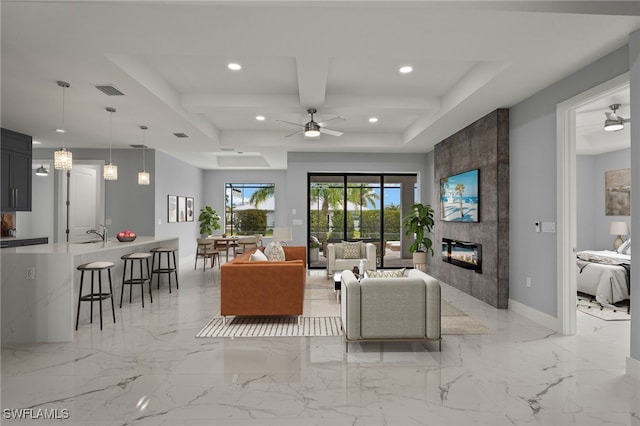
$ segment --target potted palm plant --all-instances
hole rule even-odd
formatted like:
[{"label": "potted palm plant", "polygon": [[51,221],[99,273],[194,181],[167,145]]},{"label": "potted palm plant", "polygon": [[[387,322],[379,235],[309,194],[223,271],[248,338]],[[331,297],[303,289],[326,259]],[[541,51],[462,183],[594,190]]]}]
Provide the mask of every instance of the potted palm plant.
[{"label": "potted palm plant", "polygon": [[425,265],[427,260],[427,253],[430,252],[433,256],[432,240],[426,235],[432,232],[434,224],[434,209],[429,205],[418,203],[411,205],[410,213],[403,219],[402,224],[405,231],[405,235],[410,238],[415,235],[415,240],[408,249],[413,255],[413,263]]},{"label": "potted palm plant", "polygon": [[220,223],[219,225],[220,217],[216,211],[209,206],[204,206],[200,211],[199,217],[198,219],[200,223],[200,233],[203,238],[205,238],[213,233],[214,230],[220,229]]}]

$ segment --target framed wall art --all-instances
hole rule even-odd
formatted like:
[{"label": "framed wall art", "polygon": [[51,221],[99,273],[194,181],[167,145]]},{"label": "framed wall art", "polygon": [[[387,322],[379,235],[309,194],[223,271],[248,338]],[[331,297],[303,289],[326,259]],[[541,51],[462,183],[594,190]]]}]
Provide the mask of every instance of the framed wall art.
[{"label": "framed wall art", "polygon": [[186,220],[186,197],[180,196],[177,197],[178,203],[178,222],[185,222]]},{"label": "framed wall art", "polygon": [[192,197],[186,197],[186,217],[188,222],[193,222],[194,220],[194,198]]},{"label": "framed wall art", "polygon": [[622,170],[605,171],[605,215],[610,216],[630,216],[631,212],[631,180],[630,169],[622,169]]},{"label": "framed wall art", "polygon": [[177,196],[173,195],[168,195],[168,217],[167,222],[169,223],[173,223],[177,222]]}]

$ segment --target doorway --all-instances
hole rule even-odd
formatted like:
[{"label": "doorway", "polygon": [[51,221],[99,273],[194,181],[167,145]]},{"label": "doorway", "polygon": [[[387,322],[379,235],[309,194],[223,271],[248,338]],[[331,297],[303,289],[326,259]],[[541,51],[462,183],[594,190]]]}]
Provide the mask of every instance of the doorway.
[{"label": "doorway", "polygon": [[401,267],[412,267],[412,257],[408,250],[401,224],[401,218],[405,216],[417,198],[417,174],[328,173],[308,173],[308,214],[309,268],[326,268],[327,260],[325,256],[327,244],[343,241],[362,241],[376,245],[376,263],[378,268]]},{"label": "doorway", "polygon": [[[557,290],[558,330],[566,335],[575,335],[577,331],[577,273],[576,262],[577,240],[577,168],[576,164],[577,124],[576,116],[578,111],[599,100],[620,91],[629,86],[629,73],[620,76],[557,105],[557,172],[558,180],[557,203],[558,230],[557,237],[558,268],[557,277],[558,286]],[[604,113],[601,120],[604,122]]]},{"label": "doorway", "polygon": [[83,161],[74,163],[73,168],[67,172],[62,171],[58,173],[57,208],[58,215],[57,228],[57,242],[70,242],[88,239],[86,232],[91,229],[98,229],[100,224],[105,224],[105,193],[104,180],[102,176],[103,161]]}]

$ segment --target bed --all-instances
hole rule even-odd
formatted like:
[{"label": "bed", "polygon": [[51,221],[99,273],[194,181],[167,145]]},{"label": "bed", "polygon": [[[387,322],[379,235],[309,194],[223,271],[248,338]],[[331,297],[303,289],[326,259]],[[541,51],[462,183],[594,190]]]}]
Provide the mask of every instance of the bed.
[{"label": "bed", "polygon": [[577,279],[577,291],[593,296],[596,302],[604,306],[609,306],[626,299],[629,299],[630,287],[630,279],[629,281],[631,256],[620,251],[596,251],[588,250],[577,252],[577,266],[578,270]]}]

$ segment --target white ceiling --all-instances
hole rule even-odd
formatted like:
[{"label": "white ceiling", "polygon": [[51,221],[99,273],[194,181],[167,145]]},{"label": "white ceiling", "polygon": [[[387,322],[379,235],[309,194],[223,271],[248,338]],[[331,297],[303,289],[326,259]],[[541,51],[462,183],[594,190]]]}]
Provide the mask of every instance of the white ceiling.
[{"label": "white ceiling", "polygon": [[[60,125],[62,92],[55,82],[60,79],[72,84],[66,94],[66,147],[109,147],[107,105],[118,109],[113,116],[113,146],[118,149],[142,142],[139,125],[147,125],[146,144],[203,169],[247,168],[286,169],[286,152],[303,151],[418,153],[431,151],[434,144],[496,108],[509,107],[627,43],[627,35],[640,27],[640,2],[540,2],[374,1],[128,1],[2,1],[2,126],[32,135],[47,148],[59,147],[64,142],[54,129]],[[339,137],[322,135],[319,140],[306,140],[300,135],[285,137],[298,128],[276,120],[306,123],[306,108],[317,107],[316,122],[341,116],[326,126],[345,133]],[[110,98],[93,87],[97,84],[113,84],[126,95]],[[593,107],[600,127],[610,100]],[[413,74],[401,75],[397,69],[406,63],[414,67]],[[226,65],[233,60],[244,68],[232,73]],[[628,93],[626,104],[618,113],[628,117]],[[188,139],[176,139],[175,132],[186,132]],[[375,125],[367,121],[372,115],[380,119]],[[267,118],[261,123],[254,119],[259,113]]]}]

